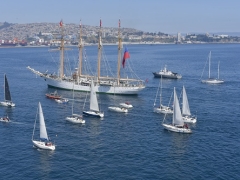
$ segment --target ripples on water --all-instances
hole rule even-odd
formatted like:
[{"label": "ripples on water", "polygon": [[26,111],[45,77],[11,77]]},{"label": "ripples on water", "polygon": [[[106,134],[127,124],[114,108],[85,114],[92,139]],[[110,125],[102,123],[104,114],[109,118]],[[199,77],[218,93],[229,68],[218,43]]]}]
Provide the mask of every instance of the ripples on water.
[{"label": "ripples on water", "polygon": [[[105,118],[99,119],[85,117],[86,125],[72,124],[64,119],[71,114],[71,101],[67,104],[60,104],[45,98],[45,93],[55,90],[48,88],[42,79],[38,78],[25,68],[29,66],[41,71],[56,71],[56,62],[51,59],[46,48],[22,48],[0,49],[0,73],[7,73],[13,100],[16,104],[16,108],[8,109],[1,106],[0,114],[8,114],[12,121],[8,123],[0,123],[1,168],[0,175],[5,179],[131,179],[240,179],[239,170],[240,155],[239,130],[240,126],[239,121],[239,71],[240,44],[214,44],[210,45],[129,45],[128,47],[131,57],[130,61],[139,77],[144,80],[148,79],[147,87],[137,96],[123,96],[99,95],[102,109],[105,113]],[[153,113],[153,104],[160,79],[153,78],[152,72],[160,70],[166,64],[170,70],[183,74],[183,80],[163,80],[163,103],[168,104],[174,86],[180,96],[182,85],[186,87],[191,110],[193,114],[198,114],[198,123],[192,127],[194,133],[189,135],[173,133],[163,130],[162,125],[163,115]],[[56,142],[57,146],[55,152],[34,149],[31,141],[33,126],[37,109],[38,101],[41,101],[49,136]],[[209,85],[200,83],[199,80],[210,49],[212,53],[212,75],[217,77],[217,64],[220,60],[220,77],[224,79],[225,83],[221,85]],[[126,114],[117,114],[107,110],[108,105],[126,101],[130,101],[135,107]],[[81,113],[86,93],[79,93],[75,93],[74,113]],[[113,70],[113,63],[117,58],[117,46],[108,46],[104,48]],[[97,54],[97,46],[86,47],[89,60],[96,60]],[[59,93],[68,98],[72,99],[72,92],[59,90]]]}]

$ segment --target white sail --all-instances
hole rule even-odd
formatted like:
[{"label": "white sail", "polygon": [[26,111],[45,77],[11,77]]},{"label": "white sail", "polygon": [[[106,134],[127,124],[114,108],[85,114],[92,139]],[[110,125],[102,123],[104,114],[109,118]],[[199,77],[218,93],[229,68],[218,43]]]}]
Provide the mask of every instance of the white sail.
[{"label": "white sail", "polygon": [[99,111],[98,100],[97,102],[97,97],[94,84],[93,80],[91,80],[91,84],[90,99],[90,110],[95,111]]},{"label": "white sail", "polygon": [[45,139],[48,140],[48,137],[45,124],[43,113],[40,101],[39,103],[39,114],[40,128],[40,137],[41,139]]},{"label": "white sail", "polygon": [[190,116],[191,114],[190,110],[187,96],[186,91],[184,86],[183,85],[183,90],[182,101],[183,105],[182,103],[182,115],[186,115]]},{"label": "white sail", "polygon": [[184,125],[184,122],[183,122],[180,108],[178,99],[175,88],[174,86],[174,98],[173,113],[173,125],[182,125],[180,126]]}]

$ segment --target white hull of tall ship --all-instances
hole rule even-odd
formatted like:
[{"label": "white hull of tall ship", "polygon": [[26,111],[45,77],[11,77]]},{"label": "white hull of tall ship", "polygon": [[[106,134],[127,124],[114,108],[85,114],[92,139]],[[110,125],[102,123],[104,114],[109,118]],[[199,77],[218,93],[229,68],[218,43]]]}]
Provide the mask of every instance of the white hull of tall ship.
[{"label": "white hull of tall ship", "polygon": [[83,115],[96,117],[100,117],[100,118],[104,117],[104,113],[93,111],[83,111]]},{"label": "white hull of tall ship", "polygon": [[197,121],[197,117],[191,116],[184,116],[183,114],[182,118],[185,123],[196,123]]},{"label": "white hull of tall ship", "polygon": [[121,107],[109,107],[107,108],[111,111],[118,112],[127,113],[128,111],[128,109]]},{"label": "white hull of tall ship", "polygon": [[[31,68],[28,66],[27,68],[31,70],[34,73],[38,75],[44,79],[49,87],[53,87],[61,89],[69,90],[73,90],[73,87],[75,92],[76,91],[81,91],[90,92],[90,86],[89,86],[91,81],[86,79],[87,78],[83,79],[82,83],[74,83],[74,87],[73,84],[73,83],[72,79],[63,79],[65,80],[60,79],[48,74],[44,74]],[[110,84],[109,81],[101,81],[101,84],[96,84],[96,92],[99,93],[113,94],[130,95],[137,95],[139,91],[143,90],[145,87],[146,86],[142,84],[136,85],[131,85],[126,82],[128,81],[128,80],[123,80],[127,83],[124,84],[120,84],[120,86],[114,85],[113,85],[110,80]],[[129,83],[131,80],[129,79]]]},{"label": "white hull of tall ship", "polygon": [[41,149],[51,150],[55,150],[55,145],[51,143],[47,143],[45,142],[32,140],[32,141],[34,145],[35,146]]},{"label": "white hull of tall ship", "polygon": [[65,119],[73,123],[78,123],[85,124],[85,119],[84,121],[81,117],[77,116],[74,116],[74,115],[70,117],[68,117]]},{"label": "white hull of tall ship", "polygon": [[215,79],[206,79],[208,80],[204,80],[200,81],[203,83],[214,84],[220,84],[225,82],[223,80]]},{"label": "white hull of tall ship", "polygon": [[11,107],[15,107],[15,104],[12,102],[7,101],[3,102],[0,102],[1,105],[4,106]]},{"label": "white hull of tall ship", "polygon": [[165,129],[173,132],[184,133],[192,133],[191,129],[189,129],[183,126],[179,127],[181,126],[176,126],[168,124],[162,124],[164,128]]},{"label": "white hull of tall ship", "polygon": [[173,110],[166,106],[161,105],[160,107],[154,108],[154,112],[158,113],[167,114],[173,114]]}]

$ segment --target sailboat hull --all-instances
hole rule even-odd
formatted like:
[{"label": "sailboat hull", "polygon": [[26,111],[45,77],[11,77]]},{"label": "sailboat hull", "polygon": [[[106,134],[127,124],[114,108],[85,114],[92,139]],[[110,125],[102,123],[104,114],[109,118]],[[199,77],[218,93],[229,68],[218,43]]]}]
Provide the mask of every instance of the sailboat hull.
[{"label": "sailboat hull", "polygon": [[191,129],[190,129],[183,127],[179,127],[168,124],[162,124],[164,128],[165,129],[173,132],[182,133],[192,133]]},{"label": "sailboat hull", "polygon": [[88,116],[96,117],[100,117],[100,118],[104,117],[104,113],[92,111],[83,111],[83,115]]},{"label": "sailboat hull", "polygon": [[76,123],[85,124],[85,120],[81,119],[83,118],[77,117],[71,116],[73,117],[67,117],[66,120],[71,121],[69,122]]},{"label": "sailboat hull", "polygon": [[37,147],[41,149],[51,150],[55,150],[55,145],[54,145],[51,143],[47,143],[45,142],[32,140],[33,143],[35,147]]},{"label": "sailboat hull", "polygon": [[188,116],[183,116],[182,118],[185,123],[196,123],[197,122],[197,118],[196,117]]},{"label": "sailboat hull", "polygon": [[203,83],[214,84],[220,84],[225,82],[223,80],[215,79],[206,79],[208,80],[204,80],[200,81]]},{"label": "sailboat hull", "polygon": [[15,107],[15,104],[11,102],[6,101],[4,102],[0,102],[0,103],[2,106],[11,107]]},{"label": "sailboat hull", "polygon": [[173,114],[173,110],[166,106],[160,106],[162,107],[154,108],[154,112],[158,113],[167,114]]}]

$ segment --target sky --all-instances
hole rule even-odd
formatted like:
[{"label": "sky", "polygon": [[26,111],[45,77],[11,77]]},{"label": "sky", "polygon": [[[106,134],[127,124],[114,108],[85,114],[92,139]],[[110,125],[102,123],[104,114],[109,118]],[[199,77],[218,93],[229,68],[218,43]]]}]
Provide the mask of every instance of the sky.
[{"label": "sky", "polygon": [[193,33],[236,32],[240,32],[240,0],[2,0],[1,3],[0,18],[0,22],[19,23],[17,24],[28,23],[37,23],[46,22],[57,23],[62,19],[65,24],[70,23],[80,24],[80,18],[83,25],[99,26],[99,20],[102,19],[102,27],[118,27],[118,19],[121,19],[121,27],[128,28],[132,28],[148,32],[161,32],[171,34],[179,32],[182,33]]}]

